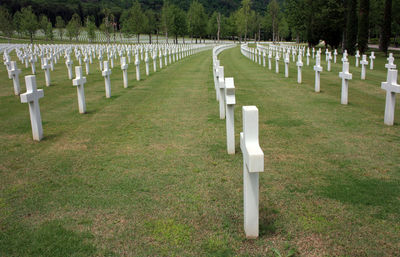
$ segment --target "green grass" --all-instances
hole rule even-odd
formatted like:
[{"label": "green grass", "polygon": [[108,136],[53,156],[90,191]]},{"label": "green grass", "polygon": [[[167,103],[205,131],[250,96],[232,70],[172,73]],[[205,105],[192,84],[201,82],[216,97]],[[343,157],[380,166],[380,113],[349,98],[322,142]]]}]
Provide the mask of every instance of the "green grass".
[{"label": "green grass", "polygon": [[[349,106],[340,105],[340,64],[332,65],[333,72],[323,72],[321,78],[321,93],[313,93],[314,74],[310,66],[303,69],[303,84],[297,85],[295,67],[291,67],[289,80],[284,78],[282,62],[279,75],[251,62],[240,54],[239,47],[222,52],[220,56],[221,64],[225,66],[225,75],[235,78],[237,106],[235,110],[236,156],[226,155],[225,121],[219,120],[211,69],[211,51],[206,51],[178,62],[146,77],[141,64],[143,82],[136,82],[133,62],[129,67],[129,89],[123,89],[122,74],[117,60],[111,76],[112,99],[105,99],[104,84],[96,61],[92,66],[85,92],[88,114],[78,114],[76,90],[68,79],[64,60],[60,60],[51,74],[53,86],[44,88],[45,96],[40,102],[45,139],[39,143],[32,141],[28,107],[13,96],[12,81],[8,79],[3,66],[0,72],[0,182],[0,256],[273,256],[278,253],[284,256],[294,252],[299,255],[386,256],[399,255],[400,211],[400,139],[399,135],[400,107],[396,106],[395,127],[383,125],[384,93],[379,84],[385,79],[384,58],[379,55],[373,72],[367,71],[367,81],[359,81],[360,70],[351,65],[353,79],[349,86]],[[238,146],[242,105],[255,105],[259,108],[260,142],[265,154],[265,172],[260,175],[260,239],[246,241],[243,230],[242,199],[242,158]],[[38,69],[37,80],[39,88],[44,87],[44,72]],[[30,69],[23,68],[23,75],[30,74]],[[22,92],[26,88],[21,77]]]}]

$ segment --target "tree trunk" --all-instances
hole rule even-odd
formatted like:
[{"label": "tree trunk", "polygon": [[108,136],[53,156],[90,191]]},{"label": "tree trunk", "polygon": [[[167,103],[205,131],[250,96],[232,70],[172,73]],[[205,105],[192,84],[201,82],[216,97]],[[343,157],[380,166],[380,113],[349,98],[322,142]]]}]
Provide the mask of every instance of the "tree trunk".
[{"label": "tree trunk", "polygon": [[149,32],[149,44],[152,44],[151,32],[150,34]]},{"label": "tree trunk", "polygon": [[178,44],[178,35],[175,35],[175,40],[176,40],[175,44]]},{"label": "tree trunk", "polygon": [[139,45],[140,41],[140,34],[138,32],[137,37],[137,42]]},{"label": "tree trunk", "polygon": [[220,23],[221,15],[222,14],[218,13],[217,20],[217,24],[218,28],[217,33],[217,40],[219,44],[220,41]]},{"label": "tree trunk", "polygon": [[165,34],[166,40],[167,45],[168,43],[168,31],[166,31]]},{"label": "tree trunk", "polygon": [[156,35],[156,41],[158,45],[158,42],[159,30],[157,28]]}]

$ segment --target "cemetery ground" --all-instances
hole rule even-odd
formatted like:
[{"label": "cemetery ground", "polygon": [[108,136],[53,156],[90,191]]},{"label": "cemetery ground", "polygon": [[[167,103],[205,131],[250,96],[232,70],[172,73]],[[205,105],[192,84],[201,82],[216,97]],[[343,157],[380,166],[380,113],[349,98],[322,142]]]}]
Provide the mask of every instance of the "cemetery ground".
[{"label": "cemetery ground", "polygon": [[[78,111],[76,89],[68,78],[64,60],[60,59],[51,75],[52,86],[45,87],[43,70],[37,69],[37,86],[45,91],[40,103],[45,139],[39,143],[32,140],[28,106],[13,95],[12,81],[8,80],[4,65],[0,71],[0,178],[0,255],[17,256],[259,256],[296,253],[301,256],[343,255],[348,256],[400,256],[400,106],[396,105],[395,126],[383,125],[385,93],[379,86],[386,79],[385,58],[378,54],[373,71],[367,70],[366,81],[360,81],[360,68],[354,68],[354,57],[350,57],[350,70],[354,78],[349,83],[349,105],[340,105],[341,63],[333,64],[329,73],[322,57],[321,93],[314,93],[314,59],[307,68],[304,57],[303,84],[296,84],[297,68],[291,60],[289,78],[284,78],[284,63],[280,61],[280,74],[261,66],[244,57],[238,47],[223,51],[219,58],[225,69],[225,77],[234,77],[237,103],[235,115],[236,155],[226,154],[225,120],[220,120],[212,76],[212,58],[211,49],[184,59],[146,77],[142,61],[141,66],[142,81],[136,82],[134,62],[129,65],[129,89],[123,88],[119,61],[115,62],[111,77],[112,99],[105,99],[104,82],[96,61],[91,65],[85,88],[87,114],[81,115]],[[260,238],[246,241],[243,230],[242,158],[239,147],[239,134],[242,130],[241,109],[242,105],[256,105],[259,110],[259,140],[265,155],[265,171],[260,174]],[[31,70],[18,63],[23,75],[29,75]],[[24,77],[20,76],[21,92],[25,92]]]}]

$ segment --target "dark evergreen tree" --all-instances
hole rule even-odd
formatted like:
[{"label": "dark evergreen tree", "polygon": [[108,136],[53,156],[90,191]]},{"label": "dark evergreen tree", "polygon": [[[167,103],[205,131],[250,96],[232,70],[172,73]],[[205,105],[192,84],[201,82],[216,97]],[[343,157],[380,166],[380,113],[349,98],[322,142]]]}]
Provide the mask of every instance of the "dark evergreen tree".
[{"label": "dark evergreen tree", "polygon": [[392,4],[392,0],[386,0],[385,3],[384,17],[382,29],[381,28],[380,46],[379,46],[381,51],[383,51],[387,56],[387,51],[390,43],[391,29],[391,18]]},{"label": "dark evergreen tree", "polygon": [[349,54],[353,55],[355,52],[357,40],[358,23],[357,14],[357,0],[348,0],[347,3],[347,7],[346,28],[346,33],[345,48],[348,52]]},{"label": "dark evergreen tree", "polygon": [[369,23],[369,9],[370,7],[369,0],[360,0],[359,15],[358,39],[358,49],[359,49],[361,53],[365,53],[368,48],[368,43]]}]

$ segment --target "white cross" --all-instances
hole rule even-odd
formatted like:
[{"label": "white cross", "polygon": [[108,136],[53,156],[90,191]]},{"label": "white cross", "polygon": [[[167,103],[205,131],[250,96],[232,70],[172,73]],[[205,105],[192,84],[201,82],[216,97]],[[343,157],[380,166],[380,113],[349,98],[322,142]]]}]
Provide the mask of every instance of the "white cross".
[{"label": "white cross", "polygon": [[219,66],[218,69],[218,79],[219,97],[219,105],[220,115],[220,119],[224,119],[225,117],[225,103],[224,99],[225,93],[225,83],[224,72],[224,68],[223,66]]},{"label": "white cross", "polygon": [[146,49],[145,56],[145,64],[146,68],[145,66],[146,70],[146,74],[148,77],[149,73],[149,61],[148,52]]},{"label": "white cross", "polygon": [[82,67],[80,66],[76,66],[78,67],[75,67],[76,78],[71,82],[73,82],[73,86],[77,86],[77,91],[78,101],[79,111],[81,114],[86,113],[86,108],[84,90],[84,85],[86,82],[86,77],[82,77]]},{"label": "white cross", "polygon": [[285,68],[285,77],[289,77],[289,61],[290,63],[289,53],[286,53],[285,60],[284,58]]},{"label": "white cross", "polygon": [[352,79],[352,75],[353,74],[349,73],[349,63],[347,62],[343,62],[342,72],[339,72],[339,76],[342,80],[341,97],[341,104],[347,105],[348,103],[348,80],[350,80]]},{"label": "white cross", "polygon": [[276,73],[279,73],[279,56],[278,52],[276,52],[275,63]]},{"label": "white cross", "polygon": [[43,132],[42,125],[41,116],[40,112],[39,99],[43,97],[44,93],[42,89],[37,90],[35,75],[28,75],[30,76],[25,76],[25,80],[27,92],[20,95],[21,103],[29,103],[29,110],[30,114],[31,124],[33,139],[39,141],[43,138]]},{"label": "white cross", "polygon": [[398,71],[393,69],[389,69],[388,71],[387,82],[382,82],[381,84],[381,88],[385,90],[386,90],[386,99],[385,110],[384,123],[387,125],[393,125],[394,123],[395,101],[396,100],[395,95],[396,93],[400,93],[400,85],[398,84],[397,83],[397,79]]},{"label": "white cross", "polygon": [[376,57],[375,58],[374,53],[372,50],[370,57],[369,56],[370,60],[370,70],[373,70],[374,64],[374,60]]},{"label": "white cross", "polygon": [[328,52],[326,56],[327,66],[327,71],[331,71],[331,61],[332,59],[331,52]]},{"label": "white cross", "polygon": [[69,55],[67,55],[67,59],[65,63],[67,67],[68,73],[69,80],[70,78],[71,80],[73,76],[72,69],[73,61],[71,59]]},{"label": "white cross", "polygon": [[316,59],[316,65],[314,66],[315,74],[315,92],[320,92],[320,74],[323,70],[323,68],[320,64],[320,56],[321,55],[317,54]]},{"label": "white cross", "polygon": [[297,68],[298,67],[297,71],[298,69],[298,77],[297,81],[299,85],[300,84],[302,83],[302,67],[303,65],[302,60],[302,56],[300,52],[298,56],[298,60],[296,64]]},{"label": "white cross", "polygon": [[392,53],[390,53],[388,59],[387,57],[388,62],[389,63],[385,64],[385,68],[389,69],[387,70],[392,69],[396,69],[396,65],[394,63],[394,58]]},{"label": "white cross", "polygon": [[103,57],[101,52],[100,52],[98,57],[100,70],[102,71],[103,69]]},{"label": "white cross", "polygon": [[31,67],[32,71],[32,74],[36,74],[35,64],[36,60],[36,57],[32,54],[30,58]]},{"label": "white cross", "polygon": [[243,154],[243,182],[244,204],[244,229],[247,238],[254,239],[258,237],[259,233],[259,172],[264,172],[264,154],[259,145],[258,138],[258,110],[256,106],[242,106],[243,128],[243,132],[240,133],[240,147]]},{"label": "white cross", "polygon": [[272,69],[271,62],[272,56],[272,52],[270,51],[268,55],[268,65],[270,71]]},{"label": "white cross", "polygon": [[19,75],[21,72],[21,70],[17,68],[17,63],[15,61],[11,61],[11,68],[9,72],[9,73],[12,77],[13,81],[14,93],[15,95],[19,95],[20,94],[20,90]]},{"label": "white cross", "polygon": [[356,57],[356,61],[355,66],[358,67],[359,65],[359,60],[360,54],[358,49],[356,52],[355,59]]},{"label": "white cross", "polygon": [[335,49],[334,52],[334,63],[336,63],[338,52],[337,54],[337,49]]},{"label": "white cross", "polygon": [[159,51],[159,58],[160,66],[159,64],[160,68],[161,70],[163,66],[162,56],[162,52],[160,48]]},{"label": "white cross", "polygon": [[112,72],[111,71],[109,68],[108,61],[104,61],[104,70],[102,71],[102,75],[105,79],[105,86],[106,98],[110,98],[111,96],[111,89],[110,76]]},{"label": "white cross", "polygon": [[263,67],[266,67],[266,53],[267,52],[263,51]]},{"label": "white cross", "polygon": [[137,53],[135,57],[136,74],[137,81],[140,81],[140,64],[139,53]]},{"label": "white cross", "polygon": [[44,58],[44,64],[42,65],[42,69],[45,70],[45,78],[47,88],[49,85],[50,87],[50,65],[48,63],[47,58]]},{"label": "white cross", "polygon": [[86,75],[90,74],[89,73],[89,67],[90,61],[87,55],[85,55],[84,59],[85,65]]},{"label": "white cross", "polygon": [[360,62],[361,64],[361,80],[365,80],[366,72],[366,70],[365,66],[368,65],[367,57],[366,55],[362,55],[362,61]]},{"label": "white cross", "polygon": [[226,122],[227,144],[227,150],[228,154],[235,154],[235,145],[234,124],[234,107],[236,103],[235,97],[235,93],[234,80],[231,76],[230,78],[225,78],[225,92],[226,114]]},{"label": "white cross", "polygon": [[123,72],[123,82],[124,88],[128,88],[128,76],[127,72],[128,68],[128,64],[126,62],[126,57],[121,57],[121,68]]},{"label": "white cross", "polygon": [[157,55],[156,51],[153,51],[152,60],[153,58],[153,69],[155,73],[157,70]]}]

